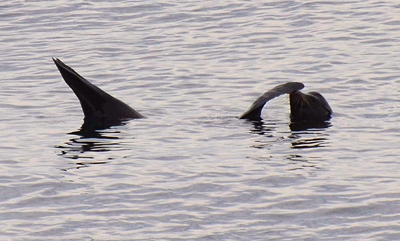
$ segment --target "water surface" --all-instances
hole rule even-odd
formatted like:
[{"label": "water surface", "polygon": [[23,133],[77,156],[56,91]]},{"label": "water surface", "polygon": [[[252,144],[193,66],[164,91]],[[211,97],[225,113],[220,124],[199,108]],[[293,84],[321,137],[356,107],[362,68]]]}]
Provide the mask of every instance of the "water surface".
[{"label": "water surface", "polygon": [[[149,1],[145,2],[69,1],[10,1],[1,3],[0,48],[2,59],[0,67],[1,77],[0,156],[0,239],[5,240],[400,240],[399,154],[400,118],[399,102],[400,70],[400,4],[395,1],[275,1],[264,3],[241,1]],[[128,104],[147,117],[86,136],[76,134],[83,117],[78,100],[62,79],[50,57],[59,58],[89,80]],[[261,124],[237,119],[258,96],[273,87],[289,81],[305,83],[305,91],[318,91],[324,95],[335,113],[327,126],[300,130],[290,128],[288,97],[283,96],[271,101],[265,106]]]}]

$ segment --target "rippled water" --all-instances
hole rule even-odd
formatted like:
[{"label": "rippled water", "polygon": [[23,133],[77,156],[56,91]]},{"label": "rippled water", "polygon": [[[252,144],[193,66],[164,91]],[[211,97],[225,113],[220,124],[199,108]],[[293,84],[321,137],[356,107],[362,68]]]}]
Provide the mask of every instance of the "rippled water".
[{"label": "rippled water", "polygon": [[[263,3],[247,1],[58,1],[6,1],[0,4],[1,97],[0,202],[0,240],[400,240],[399,147],[400,127],[399,93],[400,79],[400,4],[396,1],[271,1]],[[82,123],[82,114],[78,100],[62,79],[50,57],[59,58],[97,85],[130,105],[147,117],[102,131],[97,136],[85,137],[74,134]],[[299,81],[306,85],[305,91],[319,91],[327,98],[335,114],[327,127],[296,130],[289,127],[289,104],[287,96],[274,99],[265,106],[261,125],[237,118],[258,96],[276,85],[288,81]]]}]

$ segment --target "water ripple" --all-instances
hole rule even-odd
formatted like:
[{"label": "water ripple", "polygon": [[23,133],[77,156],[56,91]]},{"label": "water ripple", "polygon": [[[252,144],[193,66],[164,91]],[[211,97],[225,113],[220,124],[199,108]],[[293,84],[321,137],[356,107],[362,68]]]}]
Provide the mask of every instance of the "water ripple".
[{"label": "water ripple", "polygon": [[[0,118],[1,141],[0,238],[6,240],[132,240],[221,240],[399,240],[398,145],[400,116],[398,107],[399,75],[399,4],[393,1],[270,1],[266,3],[242,1],[203,2],[195,1],[140,2],[72,1],[58,0],[54,1],[9,1],[0,4],[2,23],[0,27],[2,52],[0,106],[3,112]],[[51,57],[60,58],[89,80],[149,117],[94,133],[79,132],[83,117],[78,100],[65,84],[51,61]],[[290,123],[288,97],[281,97],[270,101],[263,110],[263,122],[256,123],[237,119],[261,93],[286,81],[299,81],[305,84],[305,91],[319,91],[325,96],[334,110],[333,118],[323,126],[297,126]]]}]

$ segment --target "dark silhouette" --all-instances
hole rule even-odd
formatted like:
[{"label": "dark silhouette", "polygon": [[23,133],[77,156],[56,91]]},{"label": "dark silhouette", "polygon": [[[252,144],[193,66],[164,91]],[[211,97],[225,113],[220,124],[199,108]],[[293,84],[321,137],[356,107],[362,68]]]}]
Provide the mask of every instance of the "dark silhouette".
[{"label": "dark silhouette", "polygon": [[332,110],[325,98],[321,94],[317,92],[310,92],[307,94],[305,94],[300,91],[294,91],[290,93],[291,121],[294,122],[322,122],[331,119]]},{"label": "dark silhouette", "polygon": [[256,100],[248,110],[239,117],[241,119],[246,119],[254,121],[262,120],[261,116],[261,112],[265,104],[270,100],[285,93],[290,95],[290,106],[291,112],[290,116],[292,124],[297,123],[309,123],[312,127],[312,123],[320,123],[330,119],[331,118],[332,110],[324,97],[320,94],[316,92],[311,92],[307,94],[302,93],[300,90],[304,88],[304,84],[297,82],[289,82],[278,86],[277,86],[265,93]]},{"label": "dark silhouette", "polygon": [[81,129],[88,129],[92,130],[109,128],[110,126],[119,125],[125,120],[130,119],[143,118],[145,117],[123,102],[110,95],[88,81],[60,60],[52,58],[60,72],[64,80],[76,95],[80,102],[84,115],[84,123]]},{"label": "dark silhouette", "polygon": [[297,82],[287,82],[289,83],[282,84],[277,86],[261,95],[251,106],[248,110],[239,117],[241,119],[258,120],[262,120],[261,115],[262,110],[265,104],[270,100],[283,94],[289,94],[293,92],[293,91],[297,91],[303,89],[304,87],[305,86],[301,83]]}]

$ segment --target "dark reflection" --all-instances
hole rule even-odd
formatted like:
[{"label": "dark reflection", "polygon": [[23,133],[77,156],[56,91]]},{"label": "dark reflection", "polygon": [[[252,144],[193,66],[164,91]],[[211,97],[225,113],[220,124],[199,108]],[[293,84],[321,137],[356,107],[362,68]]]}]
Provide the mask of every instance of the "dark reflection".
[{"label": "dark reflection", "polygon": [[329,140],[326,131],[331,125],[329,122],[303,122],[291,123],[289,126],[291,133],[288,137],[281,136],[277,136],[278,133],[275,132],[276,127],[275,123],[266,124],[262,121],[251,121],[253,128],[249,130],[251,133],[264,136],[270,138],[263,140],[257,140],[255,144],[251,146],[258,149],[263,148],[266,146],[274,145],[274,144],[286,139],[290,139],[292,148],[300,149],[301,148],[310,148],[325,147]]},{"label": "dark reflection", "polygon": [[328,141],[328,135],[325,130],[325,129],[330,127],[332,125],[328,122],[302,122],[298,123],[291,123],[290,128],[292,132],[292,136],[288,136],[292,139],[295,139],[291,143],[293,148],[312,148],[321,147],[325,146]]},{"label": "dark reflection", "polygon": [[258,149],[262,149],[266,146],[268,146],[277,141],[274,137],[273,132],[274,134],[276,124],[274,123],[265,123],[264,121],[260,120],[247,120],[247,122],[251,123],[253,127],[254,128],[250,129],[250,133],[261,136],[268,137],[262,140],[256,140],[254,144],[250,146]]},{"label": "dark reflection", "polygon": [[104,132],[113,126],[121,126],[126,125],[126,124],[128,120],[112,120],[104,119],[100,120],[91,120],[89,121],[85,120],[80,129],[74,132],[68,133],[78,135],[82,137],[89,138],[104,138],[104,137],[101,132]]},{"label": "dark reflection", "polygon": [[104,122],[99,123],[89,122],[84,123],[79,130],[68,133],[76,136],[70,139],[62,145],[56,147],[62,150],[59,155],[69,159],[74,159],[77,166],[73,169],[85,167],[96,164],[104,164],[108,161],[96,161],[93,153],[108,152],[112,150],[117,150],[121,148],[120,137],[118,137],[119,131],[111,129],[109,128],[113,126],[124,125],[127,123],[123,121],[114,121],[106,123]]},{"label": "dark reflection", "polygon": [[310,148],[321,147],[325,146],[325,145],[328,140],[326,137],[315,137],[307,138],[295,137],[294,135],[294,138],[298,138],[294,141],[292,141],[292,148]]},{"label": "dark reflection", "polygon": [[289,126],[292,131],[300,131],[304,130],[317,128],[319,129],[323,128],[327,128],[331,126],[330,122],[325,121],[321,121],[319,122],[292,122]]},{"label": "dark reflection", "polygon": [[248,121],[252,123],[253,127],[254,128],[250,130],[250,132],[255,134],[267,136],[270,136],[270,134],[267,134],[274,130],[274,127],[270,125],[276,125],[274,124],[268,124],[268,125],[263,122],[265,121],[260,120],[256,120],[254,121]]}]

